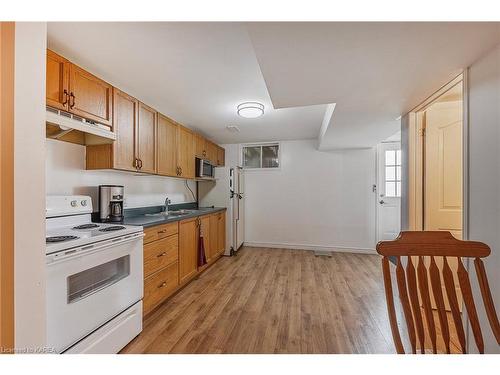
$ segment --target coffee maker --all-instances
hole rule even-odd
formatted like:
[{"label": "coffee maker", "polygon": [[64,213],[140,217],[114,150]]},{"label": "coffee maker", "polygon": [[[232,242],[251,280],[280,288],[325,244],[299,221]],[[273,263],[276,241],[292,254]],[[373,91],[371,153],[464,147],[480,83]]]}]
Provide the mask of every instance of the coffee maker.
[{"label": "coffee maker", "polygon": [[101,222],[120,222],[123,220],[124,186],[118,185],[99,185],[99,214]]}]

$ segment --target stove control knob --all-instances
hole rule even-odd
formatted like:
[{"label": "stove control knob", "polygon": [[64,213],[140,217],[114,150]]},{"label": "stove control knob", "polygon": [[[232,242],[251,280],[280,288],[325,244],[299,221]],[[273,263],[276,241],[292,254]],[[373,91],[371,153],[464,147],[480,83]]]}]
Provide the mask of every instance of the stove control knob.
[{"label": "stove control knob", "polygon": [[82,200],[81,203],[81,204],[83,207],[87,206],[87,201],[86,200]]},{"label": "stove control knob", "polygon": [[71,201],[71,206],[73,207],[77,207],[78,203],[76,200],[72,200],[74,201]]}]

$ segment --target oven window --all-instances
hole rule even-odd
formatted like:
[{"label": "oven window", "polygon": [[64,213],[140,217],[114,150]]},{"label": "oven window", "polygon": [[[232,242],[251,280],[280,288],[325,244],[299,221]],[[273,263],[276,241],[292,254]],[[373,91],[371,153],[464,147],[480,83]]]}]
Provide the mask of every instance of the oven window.
[{"label": "oven window", "polygon": [[68,289],[68,303],[72,303],[84,298],[105,288],[113,284],[126,277],[130,274],[130,254],[122,257],[72,275],[67,278]]}]

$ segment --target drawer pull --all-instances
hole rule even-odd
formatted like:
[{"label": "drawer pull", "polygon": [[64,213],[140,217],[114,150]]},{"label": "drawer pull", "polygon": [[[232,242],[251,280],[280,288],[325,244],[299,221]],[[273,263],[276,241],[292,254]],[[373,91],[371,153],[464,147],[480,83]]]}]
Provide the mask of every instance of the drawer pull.
[{"label": "drawer pull", "polygon": [[167,284],[167,282],[164,282],[158,286],[158,289],[165,287]]},{"label": "drawer pull", "polygon": [[157,232],[159,234],[166,233],[166,229],[162,230]]},{"label": "drawer pull", "polygon": [[162,253],[157,255],[158,258],[162,257],[167,255],[167,253],[165,252]]}]

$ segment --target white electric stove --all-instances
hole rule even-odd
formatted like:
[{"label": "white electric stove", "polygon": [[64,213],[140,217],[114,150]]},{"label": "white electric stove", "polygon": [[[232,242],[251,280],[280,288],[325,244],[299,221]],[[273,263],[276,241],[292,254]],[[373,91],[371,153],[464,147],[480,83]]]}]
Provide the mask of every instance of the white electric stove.
[{"label": "white electric stove", "polygon": [[47,275],[47,347],[59,353],[116,353],[142,331],[143,263],[143,227],[115,224],[91,223],[92,199],[87,196],[47,196],[46,201],[46,253]]}]

